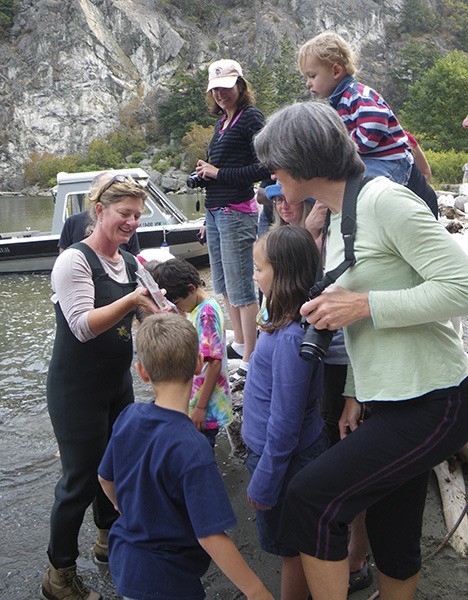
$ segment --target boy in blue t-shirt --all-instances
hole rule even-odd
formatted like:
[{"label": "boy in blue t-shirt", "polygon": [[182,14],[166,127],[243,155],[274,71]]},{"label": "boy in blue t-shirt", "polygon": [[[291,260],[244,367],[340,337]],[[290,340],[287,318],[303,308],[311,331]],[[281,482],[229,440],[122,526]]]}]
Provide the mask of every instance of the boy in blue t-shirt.
[{"label": "boy in blue t-shirt", "polygon": [[126,598],[141,600],[201,600],[206,597],[200,578],[208,568],[211,557],[231,581],[250,599],[273,600],[271,595],[246,563],[225,530],[235,525],[236,521],[209,443],[197,430],[188,413],[193,375],[200,372],[203,358],[199,351],[198,334],[188,320],[176,314],[157,314],[146,318],[138,330],[136,344],[139,360],[135,366],[143,380],[151,383],[155,397],[154,402],[130,404],[121,414],[114,425],[112,436],[98,470],[100,482],[106,494],[120,513],[109,534],[109,561],[111,573],[118,593]]}]

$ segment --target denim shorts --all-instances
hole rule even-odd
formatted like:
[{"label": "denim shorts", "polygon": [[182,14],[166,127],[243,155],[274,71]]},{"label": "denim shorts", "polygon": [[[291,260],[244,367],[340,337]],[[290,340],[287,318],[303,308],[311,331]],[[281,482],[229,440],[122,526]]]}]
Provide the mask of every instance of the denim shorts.
[{"label": "denim shorts", "polygon": [[227,294],[230,304],[234,307],[246,306],[256,302],[255,289],[253,279],[253,245],[257,237],[258,213],[243,213],[228,207],[214,210],[206,210],[206,231],[213,287],[216,294]]},{"label": "denim shorts", "polygon": [[[259,542],[261,548],[268,553],[280,556],[290,557],[297,556],[299,552],[280,543],[277,536],[284,498],[289,483],[293,476],[317,457],[329,448],[329,440],[324,431],[322,431],[313,444],[292,457],[284,479],[282,487],[276,505],[269,510],[265,511],[255,510]],[[261,457],[250,450],[246,460],[246,465],[249,472],[252,475]]]},{"label": "denim shorts", "polygon": [[411,173],[412,167],[412,163],[408,158],[395,160],[386,160],[374,158],[368,158],[362,155],[360,156],[364,163],[366,168],[364,175],[370,177],[384,176],[393,181],[402,185],[406,185],[408,183]]}]

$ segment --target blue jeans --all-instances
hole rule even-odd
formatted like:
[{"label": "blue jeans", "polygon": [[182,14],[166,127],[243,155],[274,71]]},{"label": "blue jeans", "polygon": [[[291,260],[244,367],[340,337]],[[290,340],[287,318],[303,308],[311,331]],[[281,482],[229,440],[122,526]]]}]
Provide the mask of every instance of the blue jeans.
[{"label": "blue jeans", "polygon": [[[297,556],[299,552],[281,543],[278,539],[277,535],[284,499],[288,485],[293,476],[317,457],[329,448],[329,441],[327,436],[323,430],[311,445],[292,457],[289,464],[276,505],[269,510],[265,511],[256,510],[256,522],[258,531],[259,543],[263,550],[271,554],[282,556]],[[261,456],[250,450],[246,460],[246,465],[249,472],[252,475],[256,468]]]},{"label": "blue jeans", "polygon": [[213,287],[216,294],[227,294],[230,304],[234,307],[246,306],[256,302],[255,290],[253,279],[253,247],[257,234],[258,213],[244,213],[225,207],[206,211],[206,230]]},{"label": "blue jeans", "polygon": [[366,166],[365,176],[371,177],[384,176],[397,183],[402,185],[406,185],[411,175],[412,164],[409,159],[390,160],[386,160],[374,158],[368,158],[360,154],[360,156]]}]

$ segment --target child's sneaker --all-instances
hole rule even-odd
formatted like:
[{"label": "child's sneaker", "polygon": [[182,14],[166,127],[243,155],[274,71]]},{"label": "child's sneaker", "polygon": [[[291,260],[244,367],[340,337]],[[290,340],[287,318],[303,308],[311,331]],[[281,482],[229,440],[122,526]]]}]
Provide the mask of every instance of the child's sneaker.
[{"label": "child's sneaker", "polygon": [[356,591],[365,589],[371,585],[373,581],[373,576],[369,566],[367,559],[359,571],[350,572],[349,581],[348,596]]},{"label": "child's sneaker", "polygon": [[227,345],[227,358],[230,359],[242,359],[242,355],[241,355],[233,348],[232,343]]}]

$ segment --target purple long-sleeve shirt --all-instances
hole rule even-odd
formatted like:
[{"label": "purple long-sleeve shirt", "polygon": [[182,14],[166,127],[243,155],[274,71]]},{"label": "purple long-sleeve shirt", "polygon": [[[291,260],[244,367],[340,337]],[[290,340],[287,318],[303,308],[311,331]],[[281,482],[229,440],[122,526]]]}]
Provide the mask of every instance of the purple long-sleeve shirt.
[{"label": "purple long-sleeve shirt", "polygon": [[270,334],[261,331],[254,353],[251,357],[244,394],[242,436],[249,449],[261,456],[247,490],[248,495],[256,502],[265,506],[274,506],[277,501],[285,474],[292,456],[308,447],[315,441],[322,431],[323,423],[318,410],[318,398],[322,395],[323,385],[322,365],[308,363],[299,357],[299,346],[304,332],[298,323],[292,323],[287,327]]}]

